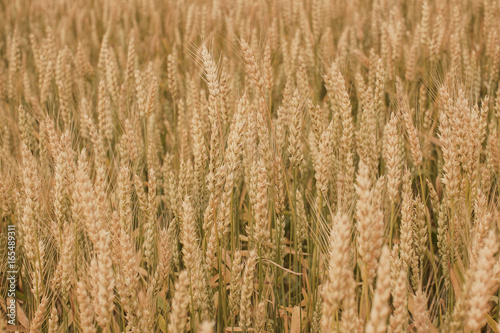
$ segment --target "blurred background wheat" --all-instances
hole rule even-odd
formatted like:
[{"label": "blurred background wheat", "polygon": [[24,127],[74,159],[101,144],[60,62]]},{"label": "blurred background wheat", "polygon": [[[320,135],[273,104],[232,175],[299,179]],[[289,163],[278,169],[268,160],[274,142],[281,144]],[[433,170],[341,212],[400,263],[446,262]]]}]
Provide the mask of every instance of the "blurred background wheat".
[{"label": "blurred background wheat", "polygon": [[[499,133],[500,0],[210,0],[14,0],[0,2],[0,332],[244,332],[500,332],[498,242],[500,149]],[[17,226],[17,328],[6,323],[8,224]]]}]

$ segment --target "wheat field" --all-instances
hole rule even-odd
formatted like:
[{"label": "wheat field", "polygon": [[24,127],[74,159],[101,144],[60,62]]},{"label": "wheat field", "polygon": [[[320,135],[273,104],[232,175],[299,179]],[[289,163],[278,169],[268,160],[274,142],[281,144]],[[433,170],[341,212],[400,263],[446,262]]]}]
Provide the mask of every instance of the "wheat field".
[{"label": "wheat field", "polygon": [[500,0],[13,0],[0,3],[0,332],[130,332],[286,332],[367,332],[500,332],[499,284],[500,116]]}]

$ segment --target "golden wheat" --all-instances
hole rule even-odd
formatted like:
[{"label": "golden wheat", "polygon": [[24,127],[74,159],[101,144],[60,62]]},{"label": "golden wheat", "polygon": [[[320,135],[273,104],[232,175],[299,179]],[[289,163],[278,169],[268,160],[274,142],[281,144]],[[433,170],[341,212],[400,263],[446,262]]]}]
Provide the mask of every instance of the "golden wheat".
[{"label": "golden wheat", "polygon": [[265,1],[193,0],[65,1],[17,0],[0,4],[0,287],[0,332],[292,332],[500,332],[500,263],[499,259],[500,89],[500,1],[376,0],[271,0]]}]

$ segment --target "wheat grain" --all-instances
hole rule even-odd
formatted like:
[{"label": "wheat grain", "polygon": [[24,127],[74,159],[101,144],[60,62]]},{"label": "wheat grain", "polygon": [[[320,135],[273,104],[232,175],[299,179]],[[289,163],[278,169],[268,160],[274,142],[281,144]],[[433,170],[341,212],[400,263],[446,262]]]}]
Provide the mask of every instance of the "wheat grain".
[{"label": "wheat grain", "polygon": [[[281,332],[286,331],[391,332],[433,330],[458,332],[495,330],[500,317],[494,303],[500,272],[495,238],[498,200],[500,91],[498,87],[500,48],[496,1],[301,1],[297,0],[241,1],[122,1],[45,3],[41,0],[20,0],[0,5],[0,53],[4,60],[0,65],[0,230],[0,269],[8,272],[15,251],[16,289],[19,330],[58,331],[192,332],[235,331]],[[0,287],[8,290],[9,282],[3,278]],[[18,244],[13,250],[12,227]]]}]

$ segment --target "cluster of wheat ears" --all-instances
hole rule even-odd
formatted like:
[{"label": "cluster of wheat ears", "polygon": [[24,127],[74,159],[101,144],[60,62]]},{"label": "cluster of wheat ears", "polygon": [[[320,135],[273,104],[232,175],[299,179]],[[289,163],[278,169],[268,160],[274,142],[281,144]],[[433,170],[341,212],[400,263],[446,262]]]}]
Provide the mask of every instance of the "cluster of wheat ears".
[{"label": "cluster of wheat ears", "polygon": [[[0,332],[135,332],[500,332],[499,261],[500,90],[498,86],[500,58],[500,1],[494,0],[73,0],[16,0],[0,2]],[[16,225],[17,326],[9,326],[6,317],[9,225]]]}]

